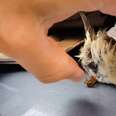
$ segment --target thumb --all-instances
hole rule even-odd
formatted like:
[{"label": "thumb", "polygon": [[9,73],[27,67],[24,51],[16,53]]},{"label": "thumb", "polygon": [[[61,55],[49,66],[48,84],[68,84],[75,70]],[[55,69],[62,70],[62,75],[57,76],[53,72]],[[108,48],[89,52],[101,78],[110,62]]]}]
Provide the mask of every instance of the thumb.
[{"label": "thumb", "polygon": [[[51,82],[65,79],[69,79],[79,81],[82,77],[84,73],[83,72],[76,62],[63,50],[64,49],[60,47],[52,38],[48,38],[49,47],[47,48],[48,52],[51,58],[50,60],[47,60],[51,63],[48,65],[47,64],[46,67],[47,69],[47,66],[48,66],[49,69],[48,70],[46,69],[46,73],[47,72],[45,76],[44,74],[41,78],[41,80],[43,80],[45,82]],[[50,52],[49,50],[48,49],[50,49]]]}]

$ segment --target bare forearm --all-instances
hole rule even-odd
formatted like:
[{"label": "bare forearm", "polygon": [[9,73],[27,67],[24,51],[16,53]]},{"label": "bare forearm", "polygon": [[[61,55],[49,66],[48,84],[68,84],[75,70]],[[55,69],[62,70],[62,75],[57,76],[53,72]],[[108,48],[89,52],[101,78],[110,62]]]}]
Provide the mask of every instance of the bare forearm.
[{"label": "bare forearm", "polygon": [[[47,37],[47,28],[52,24],[59,20],[62,20],[68,16],[69,16],[78,11],[85,10],[83,11],[90,10],[98,10],[102,9],[97,2],[97,0],[56,0],[58,1],[52,0],[4,0],[0,0],[0,51],[1,51],[16,59],[20,64],[35,75],[41,80],[45,82],[49,82],[63,79],[71,77],[75,77],[79,78],[82,73],[80,68],[78,66],[57,44],[53,41]],[[108,6],[108,1],[107,3],[105,2],[106,6],[103,9],[104,13],[105,12]],[[112,1],[115,3],[115,1],[113,0]]]}]

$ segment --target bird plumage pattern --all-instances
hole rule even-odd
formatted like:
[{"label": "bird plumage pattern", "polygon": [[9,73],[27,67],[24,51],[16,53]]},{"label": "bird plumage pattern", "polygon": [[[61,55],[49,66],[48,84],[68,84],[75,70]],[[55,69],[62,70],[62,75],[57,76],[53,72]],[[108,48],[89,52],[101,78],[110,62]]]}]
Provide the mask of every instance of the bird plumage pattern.
[{"label": "bird plumage pattern", "polygon": [[99,82],[105,83],[112,84],[116,85],[116,40],[111,37],[109,37],[106,30],[102,30],[95,33],[93,28],[91,26],[86,16],[82,13],[80,13],[80,15],[83,21],[86,35],[86,37],[84,41],[84,46],[81,48],[80,53],[77,57],[80,59],[81,64],[89,78],[93,77],[93,76],[97,78],[95,79]]}]

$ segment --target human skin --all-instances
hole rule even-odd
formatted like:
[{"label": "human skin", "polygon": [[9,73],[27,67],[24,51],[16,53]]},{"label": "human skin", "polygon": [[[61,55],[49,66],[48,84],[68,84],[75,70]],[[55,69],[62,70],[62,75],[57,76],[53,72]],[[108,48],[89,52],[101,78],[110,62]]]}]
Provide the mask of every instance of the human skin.
[{"label": "human skin", "polygon": [[53,38],[47,36],[47,34],[48,28],[56,22],[60,21],[70,16],[78,11],[84,11],[101,10],[102,12],[109,13],[113,15],[116,15],[115,4],[116,4],[115,0],[109,1],[111,0],[106,0],[101,2],[100,0],[58,0],[59,1],[51,0],[0,0],[0,51],[6,54],[11,57],[12,57],[26,69],[30,72],[34,74],[40,81],[47,83],[65,79],[80,80],[83,75],[84,75],[83,71],[79,68],[78,64],[70,57],[66,54],[64,50],[53,40]]}]

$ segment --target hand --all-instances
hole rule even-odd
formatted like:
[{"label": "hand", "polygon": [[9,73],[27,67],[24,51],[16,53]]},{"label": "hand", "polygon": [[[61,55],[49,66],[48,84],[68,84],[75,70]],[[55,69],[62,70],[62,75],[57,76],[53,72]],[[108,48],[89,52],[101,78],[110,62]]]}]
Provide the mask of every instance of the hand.
[{"label": "hand", "polygon": [[[65,53],[63,49],[59,46],[57,44],[53,39],[47,36],[47,32],[49,27],[54,23],[67,17],[80,10],[96,10],[97,8],[92,7],[95,5],[91,5],[83,0],[78,1],[76,0],[69,0],[68,2],[65,0],[61,0],[57,1],[51,0],[48,1],[44,0],[24,0],[26,1],[20,0],[5,0],[1,2],[0,7],[0,50],[6,54],[12,57],[19,63],[29,71],[33,73],[37,78],[43,82],[52,82],[60,80],[67,79],[80,80],[83,74],[83,71],[79,68],[77,63],[70,57]],[[64,7],[65,2],[68,4]]]}]

